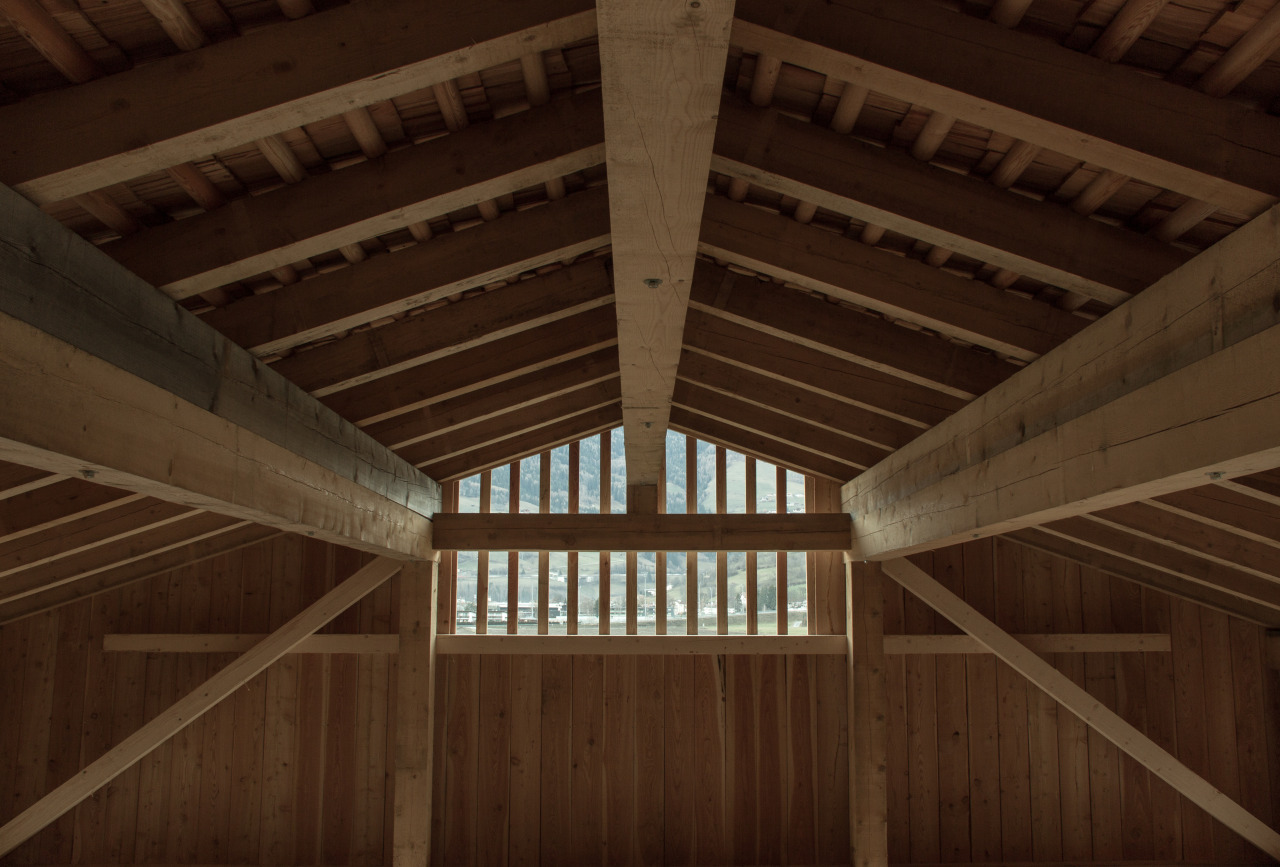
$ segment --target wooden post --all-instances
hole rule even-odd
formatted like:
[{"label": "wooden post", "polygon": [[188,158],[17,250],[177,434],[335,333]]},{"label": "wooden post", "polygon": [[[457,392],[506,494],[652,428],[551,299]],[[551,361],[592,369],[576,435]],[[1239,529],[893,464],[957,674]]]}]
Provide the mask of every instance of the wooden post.
[{"label": "wooden post", "polygon": [[[476,634],[486,634],[488,630],[489,570],[490,552],[486,549],[477,552],[477,588],[476,611]],[[491,470],[485,470],[480,475],[479,513],[488,514],[491,508],[492,474]]]},{"label": "wooden post", "polygon": [[[518,631],[519,595],[519,572],[520,556],[518,551],[509,551],[508,556],[506,623],[506,633],[515,635]],[[509,496],[508,513],[519,514],[521,494],[521,461],[517,460],[509,464],[509,473],[508,492]]]},{"label": "wooden post", "polygon": [[876,564],[846,559],[846,598],[848,665],[848,692],[850,784],[850,856],[853,867],[881,867],[888,864],[887,815],[887,698],[882,609],[883,593],[880,567]]},{"label": "wooden post", "polygon": [[436,644],[436,612],[438,596],[438,565],[437,561],[412,563],[401,571],[399,593],[400,636],[397,690],[393,846],[393,867],[427,867],[430,861],[433,741],[433,709]]}]

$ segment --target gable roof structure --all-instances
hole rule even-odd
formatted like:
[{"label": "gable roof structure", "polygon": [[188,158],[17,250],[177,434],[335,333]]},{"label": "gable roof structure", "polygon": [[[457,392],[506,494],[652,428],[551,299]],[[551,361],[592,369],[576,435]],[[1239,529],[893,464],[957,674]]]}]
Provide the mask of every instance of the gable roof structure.
[{"label": "gable roof structure", "polygon": [[850,559],[883,562],[987,538],[1047,562],[1075,564],[1267,629],[1280,627],[1280,7],[1270,0],[962,0],[793,0],[359,2],[126,0],[100,6],[0,0],[0,460],[0,625],[295,532],[397,560],[431,558],[433,523],[451,481],[623,425],[630,515],[657,513],[667,430],[683,432],[819,478],[851,517]]}]

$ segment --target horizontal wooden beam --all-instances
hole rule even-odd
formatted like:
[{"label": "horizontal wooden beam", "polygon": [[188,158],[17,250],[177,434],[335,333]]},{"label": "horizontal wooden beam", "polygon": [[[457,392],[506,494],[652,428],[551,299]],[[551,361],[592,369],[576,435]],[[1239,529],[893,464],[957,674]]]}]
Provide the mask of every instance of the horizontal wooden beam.
[{"label": "horizontal wooden beam", "polygon": [[791,514],[516,514],[436,513],[435,542],[439,550],[583,551],[786,551],[846,550],[849,540],[849,519],[843,513]]},{"label": "horizontal wooden beam", "polygon": [[[588,655],[657,654],[841,654],[846,651],[830,636],[572,636],[442,635],[437,640],[440,654],[584,654]],[[103,652],[180,653],[243,653],[265,638],[266,634],[154,634],[104,634]],[[1036,653],[1169,652],[1172,646],[1169,634],[1071,634],[1017,635],[1013,636]],[[399,636],[392,634],[322,634],[307,637],[290,653],[303,654],[392,654],[398,652]],[[979,654],[991,652],[969,635],[920,635],[894,634],[884,635],[884,653],[890,655],[927,654]]]},{"label": "horizontal wooden beam", "polygon": [[866,0],[849,0],[784,10],[768,0],[743,0],[737,4],[733,42],[747,51],[763,53],[906,102],[970,119],[996,131],[1247,216],[1255,216],[1274,204],[1280,191],[1280,120],[1232,103],[1204,96],[1177,85],[937,6],[915,3],[884,4]]},{"label": "horizontal wooden beam", "polygon": [[[102,636],[102,651],[107,652],[178,653],[245,653],[266,638],[268,634],[107,634]],[[390,654],[399,652],[399,636],[395,634],[316,634],[303,639],[289,652],[293,654]]]},{"label": "horizontal wooden beam", "polygon": [[[603,163],[603,128],[598,94],[587,93],[436,139],[260,195],[241,198],[215,210],[141,231],[100,248],[173,298],[184,298],[390,232]],[[594,236],[607,235],[607,221],[596,223]]]},{"label": "horizontal wooden beam", "polygon": [[[713,169],[764,187],[1045,282],[1094,297],[1114,307],[1186,261],[1189,254],[1168,245],[1088,218],[1062,207],[1010,193],[991,184],[917,161],[908,153],[877,147],[823,128],[726,98],[719,124]],[[1078,255],[1083,248],[1092,251],[1090,256]]]},{"label": "horizontal wooden beam", "polygon": [[437,639],[437,653],[449,655],[706,655],[765,655],[788,654],[845,656],[845,636],[819,635],[775,636],[765,635],[739,636],[713,635],[701,636],[571,635],[562,636],[522,635],[440,635]]},{"label": "horizontal wooden beam", "polygon": [[1018,368],[995,357],[938,337],[909,329],[851,309],[841,307],[806,293],[773,284],[701,261],[695,271],[695,282],[689,306],[822,351],[907,381],[968,400],[983,393],[1013,374]]},{"label": "horizontal wooden beam", "polygon": [[376,0],[370,3],[338,8],[263,29],[186,54],[169,57],[79,87],[36,95],[0,111],[0,128],[26,130],[22,143],[12,143],[0,159],[0,179],[37,203],[65,199],[291,129],[519,58],[523,55],[560,47],[595,34],[595,14],[591,2],[564,0],[514,7],[497,0],[443,3],[426,10],[411,0]]},{"label": "horizontal wooden beam", "polygon": [[503,214],[500,219],[462,231],[432,237],[429,242],[363,261],[356,267],[342,268],[258,295],[251,295],[205,314],[202,319],[233,341],[262,357],[339,333],[557,263],[571,260],[608,244],[606,196],[603,189],[592,189],[528,210]]},{"label": "horizontal wooden beam", "polygon": [[0,269],[8,277],[0,286],[0,397],[9,409],[0,416],[0,458],[94,481],[240,519],[313,535],[334,542],[404,558],[430,551],[430,517],[441,499],[439,485],[318,403],[8,189],[0,189]]},{"label": "horizontal wooden beam", "polygon": [[349,577],[304,609],[246,653],[227,665],[191,692],[160,713],[66,781],[0,827],[0,855],[6,854],[120,774],[290,651],[300,642],[388,579],[400,569],[401,562],[379,557]]},{"label": "horizontal wooden beam", "polygon": [[1213,786],[1054,667],[1020,643],[912,563],[903,558],[882,563],[885,573],[988,648],[999,658],[1120,749],[1206,812],[1274,858],[1280,859],[1280,834]]},{"label": "horizontal wooden beam", "polygon": [[1274,375],[1274,359],[1280,356],[1280,308],[1274,304],[1274,284],[1280,273],[1280,211],[1279,207],[1248,224],[1126,304],[1038,360],[844,487],[844,505],[855,517],[855,548],[861,558],[874,559],[938,547],[1199,486],[1210,479],[1249,474],[1280,465],[1280,383]]},{"label": "horizontal wooden beam", "polygon": [[[780,214],[774,214],[719,196],[709,196],[705,205],[699,247],[703,253],[881,313],[1029,362],[1083,329],[1089,322],[1044,302],[1037,301],[900,256]],[[1077,257],[1076,261],[1097,261],[1092,257]],[[951,202],[943,192],[935,197]]]}]

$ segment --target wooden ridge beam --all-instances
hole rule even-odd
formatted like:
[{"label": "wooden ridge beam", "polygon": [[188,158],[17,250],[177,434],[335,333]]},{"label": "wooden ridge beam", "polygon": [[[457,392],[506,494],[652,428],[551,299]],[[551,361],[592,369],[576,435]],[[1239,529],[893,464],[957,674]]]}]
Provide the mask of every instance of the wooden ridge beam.
[{"label": "wooden ridge beam", "polygon": [[604,263],[594,257],[551,272],[485,292],[425,312],[370,329],[353,332],[340,339],[293,354],[272,364],[273,370],[319,398],[383,378],[468,349],[611,304],[614,296]]},{"label": "wooden ridge beam", "polygon": [[762,281],[706,262],[698,262],[690,307],[835,355],[843,359],[963,399],[972,399],[1006,379],[1018,369],[1012,364],[936,336],[904,328],[875,317],[836,305],[806,293]]},{"label": "wooden ridge beam", "polygon": [[850,477],[861,471],[856,466],[823,456],[778,439],[681,406],[673,406],[670,428],[678,432],[692,435],[715,444],[724,446],[761,460],[835,481],[843,477]]},{"label": "wooden ridge beam", "polygon": [[529,420],[522,433],[442,461],[425,464],[423,468],[434,476],[447,481],[461,478],[503,464],[512,462],[537,453],[617,427],[621,422],[621,404],[614,403],[565,418],[542,421]]},{"label": "wooden ridge beam", "polygon": [[848,541],[849,517],[841,513],[755,514],[517,514],[437,513],[435,538],[440,550],[541,551],[786,551],[843,550]]},{"label": "wooden ridge beam", "polygon": [[36,203],[65,199],[291,129],[512,60],[526,53],[557,48],[595,34],[593,5],[583,0],[552,0],[544,4],[510,6],[500,0],[443,3],[426,10],[411,0],[376,0],[371,3],[333,9],[149,64],[75,88],[39,94],[0,111],[0,127],[27,130],[22,142],[12,144],[0,158],[0,179]]},{"label": "wooden ridge beam", "polygon": [[369,425],[482,389],[507,383],[517,378],[546,370],[556,365],[585,357],[616,346],[616,322],[612,306],[593,309],[473,346],[348,390],[326,396],[322,401],[341,415],[359,424]]},{"label": "wooden ridge beam", "polygon": [[291,284],[264,294],[248,296],[205,314],[203,320],[235,342],[261,356],[273,354],[453,296],[559,262],[569,261],[608,244],[606,192],[602,189],[585,191],[529,210],[506,214],[500,219],[467,230],[434,237],[429,242]]},{"label": "wooden ridge beam", "polygon": [[638,4],[620,0],[601,0],[597,4],[615,288],[628,487],[648,489],[641,499],[656,504],[656,488],[664,474],[665,438],[697,248],[699,225],[732,22],[733,0],[703,0],[698,4]]},{"label": "wooden ridge beam", "polygon": [[795,448],[811,452],[820,457],[863,469],[872,465],[887,455],[890,450],[855,439],[843,432],[812,426],[770,409],[740,399],[735,395],[709,389],[681,378],[676,384],[672,405],[754,433],[787,443]]},{"label": "wooden ridge beam", "polygon": [[908,443],[921,431],[918,427],[837,399],[793,385],[784,385],[775,379],[749,368],[686,349],[682,354],[679,372],[679,379],[708,390],[774,411],[811,427],[842,434],[887,451],[891,451]]},{"label": "wooden ridge beam", "polygon": [[[732,40],[746,51],[768,53],[787,62],[917,105],[946,110],[1018,139],[1069,155],[1245,216],[1256,216],[1274,204],[1280,193],[1280,120],[1036,38],[928,4],[886,4],[865,0],[849,0],[783,11],[768,0],[740,0]],[[985,62],[971,62],[978,51]]]},{"label": "wooden ridge beam", "polygon": [[963,399],[898,378],[771,333],[695,308],[687,313],[686,350],[761,374],[789,386],[805,389],[887,417],[921,430],[938,423],[966,404]]},{"label": "wooden ridge beam", "polygon": [[296,645],[391,577],[402,566],[399,561],[377,558],[329,591],[249,651],[227,665],[195,689],[156,716],[62,784],[0,827],[0,855],[6,854],[109,782],[290,651]]},{"label": "wooden ridge beam", "polygon": [[[726,96],[719,123],[713,169],[847,215],[1090,297],[1116,307],[1187,260],[1189,254],[1169,245],[1100,222],[1055,205],[1012,194],[982,180],[923,163],[902,152],[874,146],[770,110],[756,109]],[[1080,249],[1091,250],[1091,256],[1079,256]]]},{"label": "wooden ridge beam", "polygon": [[1070,536],[1039,528],[1027,528],[1004,534],[1002,538],[1129,581],[1261,625],[1280,626],[1280,613],[1264,605],[1118,555],[1085,544]]},{"label": "wooden ridge beam", "polygon": [[718,196],[708,196],[704,209],[699,249],[703,254],[782,279],[790,283],[843,300],[1024,361],[1034,360],[1084,328],[1089,321],[1045,303],[1036,301],[905,258],[779,214],[773,214]]},{"label": "wooden ridge beam", "polygon": [[0,289],[0,398],[10,407],[0,418],[0,458],[70,475],[88,475],[105,484],[246,520],[312,534],[330,541],[405,558],[429,548],[430,516],[440,502],[439,486],[115,263],[7,189],[0,189],[0,268],[8,277]]},{"label": "wooden ridge beam", "polygon": [[845,507],[855,515],[855,549],[861,558],[876,559],[938,547],[1202,485],[1206,480],[1247,474],[1280,465],[1280,384],[1274,375],[1274,359],[1280,355],[1280,310],[1274,303],[1274,283],[1280,273],[1280,207],[1250,223],[937,426],[843,488]]},{"label": "wooden ridge beam", "polygon": [[999,658],[1085,723],[1196,805],[1272,857],[1280,860],[1280,834],[1225,795],[1046,661],[1024,646],[930,576],[904,558],[882,563],[885,573],[988,648]]},{"label": "wooden ridge beam", "polygon": [[[598,94],[587,93],[445,136],[256,196],[241,197],[215,210],[141,231],[100,248],[119,262],[172,297],[181,299],[457,210],[601,164],[604,159],[602,118]],[[593,237],[600,237],[607,222],[597,220]]]}]

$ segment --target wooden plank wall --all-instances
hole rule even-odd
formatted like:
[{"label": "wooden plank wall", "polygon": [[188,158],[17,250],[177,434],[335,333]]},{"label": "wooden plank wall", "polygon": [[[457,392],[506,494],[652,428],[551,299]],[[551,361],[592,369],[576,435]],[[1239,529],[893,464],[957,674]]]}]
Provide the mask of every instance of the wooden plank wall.
[{"label": "wooden plank wall", "polygon": [[[1267,862],[1264,855],[1192,805],[992,656],[888,656],[888,761],[890,858],[892,862],[1066,861]],[[911,559],[1009,632],[1167,632],[1172,635],[1173,653],[1052,655],[1053,664],[1220,789],[1274,825],[1280,818],[1280,767],[1277,754],[1277,696],[1280,680],[1262,658],[1264,630],[1227,616],[1001,540],[986,539]],[[885,633],[956,632],[953,626],[891,581],[886,582]]]},{"label": "wooden plank wall", "polygon": [[[458,658],[443,664],[438,684],[435,849],[439,863],[836,863],[848,854],[844,664],[836,657]],[[140,863],[381,865],[388,862],[394,658],[295,656],[278,664],[0,864]],[[1261,860],[1259,855],[1127,760],[988,656],[889,658],[890,846],[894,862],[1160,859],[1234,863]],[[282,538],[0,628],[0,820],[10,817],[227,661],[226,655],[102,654],[103,633],[161,631],[263,632],[360,566],[363,556],[299,537]],[[1258,815],[1280,821],[1280,677],[1265,667],[1261,629],[1004,543],[984,541],[930,555],[922,564],[1011,631],[1171,631],[1173,654],[1056,656],[1057,665]],[[394,586],[389,585],[332,624],[330,631],[395,632]],[[950,630],[918,602],[889,591],[886,632]]]}]

